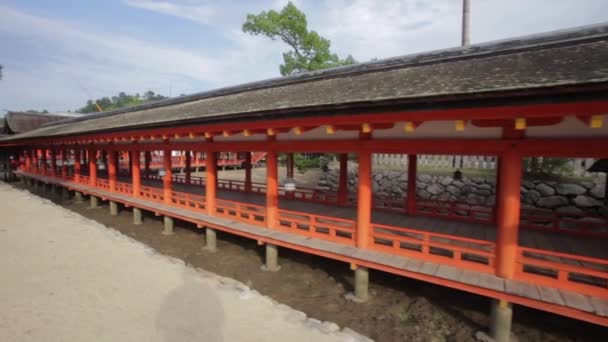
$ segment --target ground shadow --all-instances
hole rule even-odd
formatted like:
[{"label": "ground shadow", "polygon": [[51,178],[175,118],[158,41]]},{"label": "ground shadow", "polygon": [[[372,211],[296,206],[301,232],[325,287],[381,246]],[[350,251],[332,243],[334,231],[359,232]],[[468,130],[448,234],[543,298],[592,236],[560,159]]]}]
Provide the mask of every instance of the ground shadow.
[{"label": "ground shadow", "polygon": [[158,333],[162,336],[164,341],[170,342],[179,341],[195,341],[218,342],[224,341],[225,312],[222,305],[214,290],[202,280],[196,278],[193,270],[184,270],[183,275],[183,284],[171,291],[163,300],[156,318],[156,326]]}]

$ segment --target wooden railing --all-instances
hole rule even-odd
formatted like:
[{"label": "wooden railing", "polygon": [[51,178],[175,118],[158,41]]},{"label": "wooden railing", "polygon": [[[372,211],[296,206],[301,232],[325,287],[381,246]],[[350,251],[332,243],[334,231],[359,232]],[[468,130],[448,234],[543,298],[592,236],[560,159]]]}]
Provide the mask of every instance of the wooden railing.
[{"label": "wooden railing", "polygon": [[220,199],[216,199],[216,215],[219,216],[234,219],[238,221],[259,225],[263,225],[266,219],[266,208],[263,206]]},{"label": "wooden railing", "polygon": [[356,224],[354,220],[344,219],[333,217],[286,210],[278,210],[279,215],[277,227],[282,230],[292,233],[318,238],[350,245],[354,245],[355,231]]},{"label": "wooden railing", "polygon": [[494,273],[494,256],[495,243],[486,241],[430,232],[372,223],[372,249],[399,255],[423,259],[429,261],[448,264],[467,269],[489,273]]},{"label": "wooden railing", "polygon": [[110,185],[108,180],[107,179],[97,178],[95,184],[97,188],[105,190],[110,190]]},{"label": "wooden railing", "polygon": [[143,198],[144,199],[159,202],[163,202],[164,200],[164,193],[163,189],[161,189],[153,187],[145,186],[141,186],[140,189],[139,197]]},{"label": "wooden railing", "polygon": [[421,200],[417,202],[417,214],[426,216],[446,218],[456,220],[461,220],[465,221],[489,223],[494,222],[494,212],[493,207],[473,205],[471,205],[455,202],[433,201]]},{"label": "wooden railing", "polygon": [[192,210],[206,210],[206,202],[204,196],[187,193],[173,191],[171,194],[171,204],[175,206],[184,208]]},{"label": "wooden railing", "polygon": [[517,266],[516,273],[516,278],[525,281],[547,286],[559,288],[608,299],[608,260],[537,249],[522,247],[518,247],[516,262]]},{"label": "wooden railing", "polygon": [[575,235],[595,237],[608,237],[608,222],[604,217],[590,215],[586,213],[561,213],[549,210],[531,209],[526,208],[521,211],[520,227],[556,233],[566,233]]},{"label": "wooden railing", "polygon": [[125,194],[132,195],[133,191],[133,188],[131,183],[120,182],[116,182],[115,189],[117,192]]}]

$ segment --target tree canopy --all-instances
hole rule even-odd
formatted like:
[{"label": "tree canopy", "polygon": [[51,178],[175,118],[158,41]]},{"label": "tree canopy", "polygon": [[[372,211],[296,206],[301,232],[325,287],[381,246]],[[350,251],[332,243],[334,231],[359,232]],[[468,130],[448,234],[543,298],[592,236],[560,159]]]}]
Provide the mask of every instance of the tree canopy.
[{"label": "tree canopy", "polygon": [[77,112],[84,113],[93,113],[98,111],[96,104],[100,106],[103,111],[107,111],[141,104],[145,102],[161,100],[168,98],[160,94],[156,94],[152,91],[148,90],[141,97],[140,94],[129,95],[124,92],[120,92],[117,96],[105,97],[95,100],[89,99],[84,107],[77,110]]},{"label": "tree canopy", "polygon": [[280,39],[290,46],[291,50],[282,54],[284,62],[280,67],[280,73],[284,76],[300,72],[311,71],[357,63],[355,59],[350,55],[344,59],[340,59],[337,54],[331,53],[330,48],[331,42],[327,39],[320,36],[316,31],[308,31],[306,15],[297,8],[291,1],[279,12],[273,10],[263,11],[259,15],[248,14],[242,27],[242,31],[254,35],[265,35],[273,40]]}]

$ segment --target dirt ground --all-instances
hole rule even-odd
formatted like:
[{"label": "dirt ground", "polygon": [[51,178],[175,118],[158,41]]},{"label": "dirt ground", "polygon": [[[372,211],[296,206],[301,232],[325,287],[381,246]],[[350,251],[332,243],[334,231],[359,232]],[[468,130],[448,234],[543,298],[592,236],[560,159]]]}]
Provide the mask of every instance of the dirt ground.
[{"label": "dirt ground", "polygon": [[[280,262],[282,269],[276,273],[261,272],[259,268],[263,261],[263,246],[258,246],[254,241],[218,232],[218,253],[211,254],[201,249],[204,244],[203,231],[188,223],[176,221],[176,234],[172,236],[161,235],[162,219],[149,214],[145,218],[145,224],[140,226],[132,225],[131,210],[122,208],[118,216],[110,216],[107,204],[97,209],[87,209],[87,204],[76,204],[69,201],[61,205],[146,244],[160,253],[183,260],[188,264],[243,282],[261,293],[318,319],[332,321],[341,326],[346,326],[377,341],[474,341],[473,334],[487,326],[490,302],[487,298],[377,271],[370,271],[370,286],[371,300],[363,305],[344,300],[344,295],[352,289],[353,275],[347,264],[286,249],[280,249]],[[513,332],[518,341],[608,341],[608,330],[599,326],[520,306],[514,306]]]}]

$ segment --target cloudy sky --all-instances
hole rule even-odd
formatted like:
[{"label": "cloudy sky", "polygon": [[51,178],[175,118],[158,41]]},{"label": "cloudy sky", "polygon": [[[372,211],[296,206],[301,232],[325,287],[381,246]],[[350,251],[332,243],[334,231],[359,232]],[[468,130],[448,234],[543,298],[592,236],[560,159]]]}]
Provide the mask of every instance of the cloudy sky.
[{"label": "cloudy sky", "polygon": [[[31,109],[57,111],[73,110],[82,106],[88,98],[116,95],[119,91],[142,93],[148,90],[173,96],[277,76],[282,52],[286,47],[280,42],[243,34],[240,29],[246,14],[284,7],[286,0],[92,0],[84,1],[62,0],[0,0],[0,64],[4,66],[3,78],[0,82],[0,109],[23,110]],[[296,5],[306,13],[310,27],[331,40],[333,50],[341,56],[351,54],[360,61],[457,46],[460,42],[461,0],[296,0]],[[608,0],[471,0],[471,41],[476,43],[608,21]]]}]

